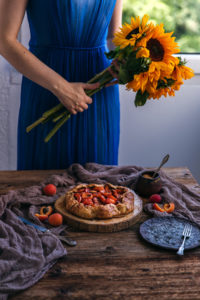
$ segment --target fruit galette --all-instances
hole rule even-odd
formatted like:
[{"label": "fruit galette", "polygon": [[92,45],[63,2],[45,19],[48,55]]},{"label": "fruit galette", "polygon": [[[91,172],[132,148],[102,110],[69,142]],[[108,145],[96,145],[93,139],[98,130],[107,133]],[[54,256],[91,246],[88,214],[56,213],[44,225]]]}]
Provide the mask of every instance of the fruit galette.
[{"label": "fruit galette", "polygon": [[111,184],[107,183],[105,184],[81,184],[68,191],[65,196],[66,210],[74,215],[87,219],[109,219],[115,217],[120,217],[126,215],[134,210],[134,194],[128,188],[121,186],[115,186]]}]

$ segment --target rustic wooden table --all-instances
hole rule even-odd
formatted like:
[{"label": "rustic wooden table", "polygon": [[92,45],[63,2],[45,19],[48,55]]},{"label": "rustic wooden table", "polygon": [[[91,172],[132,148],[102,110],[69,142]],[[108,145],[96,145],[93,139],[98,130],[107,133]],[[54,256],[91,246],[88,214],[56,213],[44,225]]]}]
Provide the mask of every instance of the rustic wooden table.
[{"label": "rustic wooden table", "polygon": [[[108,233],[70,232],[71,236],[77,241],[77,246],[73,248],[67,247],[68,255],[57,262],[45,275],[39,282],[32,287],[11,297],[10,299],[30,299],[81,299],[110,299],[108,300],[118,299],[122,300],[133,299],[200,299],[200,247],[186,252],[184,257],[178,257],[174,251],[169,251],[152,246],[141,239],[138,233],[139,225],[149,217],[144,212],[139,222],[131,228],[120,232]],[[0,194],[3,194],[12,189],[17,189],[39,183],[51,174],[59,174],[63,171],[0,171]],[[164,169],[171,178],[188,186],[196,191],[200,191],[199,186],[187,168],[166,168]]]}]

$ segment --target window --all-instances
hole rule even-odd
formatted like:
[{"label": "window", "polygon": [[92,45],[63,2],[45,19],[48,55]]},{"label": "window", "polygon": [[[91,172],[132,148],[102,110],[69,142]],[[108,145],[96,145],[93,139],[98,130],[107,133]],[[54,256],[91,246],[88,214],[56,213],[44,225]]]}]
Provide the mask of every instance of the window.
[{"label": "window", "polygon": [[130,16],[138,16],[142,17],[144,14],[148,14],[151,21],[153,21],[157,24],[163,23],[166,31],[169,32],[173,31],[180,48],[181,53],[194,54],[200,53],[200,0],[134,0],[123,0],[123,23],[125,22],[130,23]]}]

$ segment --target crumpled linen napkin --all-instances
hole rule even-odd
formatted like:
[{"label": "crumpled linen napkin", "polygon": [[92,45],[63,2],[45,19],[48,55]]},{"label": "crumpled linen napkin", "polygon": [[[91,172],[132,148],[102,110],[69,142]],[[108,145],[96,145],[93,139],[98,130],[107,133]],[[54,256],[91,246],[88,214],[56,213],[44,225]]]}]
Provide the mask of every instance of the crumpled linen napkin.
[{"label": "crumpled linen napkin", "polygon": [[[70,188],[80,183],[104,183],[109,182],[115,185],[122,185],[134,190],[138,177],[144,168],[136,166],[111,166],[92,163],[88,163],[83,166],[79,164],[73,164],[60,175],[52,175],[39,185],[30,187],[17,191],[11,191],[6,195],[0,196],[0,299],[6,299],[8,294],[22,290],[36,283],[55,262],[60,257],[66,254],[66,250],[58,239],[39,232],[34,228],[24,224],[16,217],[19,215],[29,219],[40,225],[44,225],[34,216],[40,206],[47,204],[53,204],[58,197],[63,194]],[[200,195],[187,187],[173,180],[162,171],[159,171],[163,185],[161,193],[163,199],[167,202],[174,202],[176,208],[172,215],[188,219],[200,226]],[[42,194],[42,187],[49,182],[57,186],[57,196],[49,197]],[[152,209],[152,204],[149,203],[144,205],[145,211],[153,216],[160,216],[169,215]],[[57,233],[63,230],[63,225],[51,230]]]},{"label": "crumpled linen napkin", "polygon": [[[84,166],[77,164],[73,164],[68,168],[67,173],[62,176],[66,177],[70,175],[73,180],[75,185],[82,182],[91,183],[95,182],[98,183],[102,183],[109,182],[115,185],[121,185],[126,186],[134,190],[135,188],[138,177],[145,169],[141,167],[137,166],[108,166],[92,163],[88,163]],[[161,170],[160,175],[162,182],[162,186],[161,194],[163,201],[167,203],[172,202],[174,203],[176,208],[172,215],[183,218],[188,219],[200,226],[200,194],[182,184],[177,182],[169,177],[165,172]],[[169,213],[162,213],[153,209],[151,203],[144,204],[144,210],[153,216],[169,216]],[[55,175],[55,180],[57,177]],[[61,180],[60,178],[56,180]]]},{"label": "crumpled linen napkin", "polygon": [[[19,190],[11,190],[8,194],[0,196],[0,299],[3,300],[7,299],[9,295],[25,289],[33,285],[42,278],[45,273],[55,264],[58,259],[66,255],[67,252],[58,238],[48,234],[43,233],[34,228],[35,227],[25,225],[17,216],[21,216],[30,220],[34,223],[42,226],[46,226],[35,217],[35,213],[38,213],[39,209],[42,205],[46,205],[53,204],[56,200],[56,196],[50,197],[43,195],[42,190],[44,183],[39,184],[41,185],[34,186]],[[66,225],[62,225],[51,229],[52,232],[59,233],[65,229]],[[59,191],[57,197],[63,193],[63,188],[58,186]]]}]

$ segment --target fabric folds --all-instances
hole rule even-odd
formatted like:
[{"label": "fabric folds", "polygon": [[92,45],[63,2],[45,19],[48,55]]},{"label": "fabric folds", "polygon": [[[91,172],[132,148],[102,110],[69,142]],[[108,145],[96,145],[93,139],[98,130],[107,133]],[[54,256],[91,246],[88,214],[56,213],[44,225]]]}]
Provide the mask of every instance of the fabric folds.
[{"label": "fabric folds", "polygon": [[[96,162],[101,164],[116,165],[118,161],[118,155],[120,124],[120,111],[118,86],[105,88],[93,96],[93,102],[85,112],[73,115],[48,143],[44,143],[44,138],[53,127],[52,123],[40,125],[27,134],[25,128],[36,120],[47,110],[59,103],[58,99],[50,92],[24,77],[22,84],[18,131],[18,169],[63,169],[74,163]],[[31,33],[30,44],[30,51],[46,64],[70,82],[86,82],[110,64],[104,53],[108,50],[105,44],[109,24],[115,4],[115,0],[110,1],[100,0],[79,1],[75,0],[29,0],[27,10]]]}]

